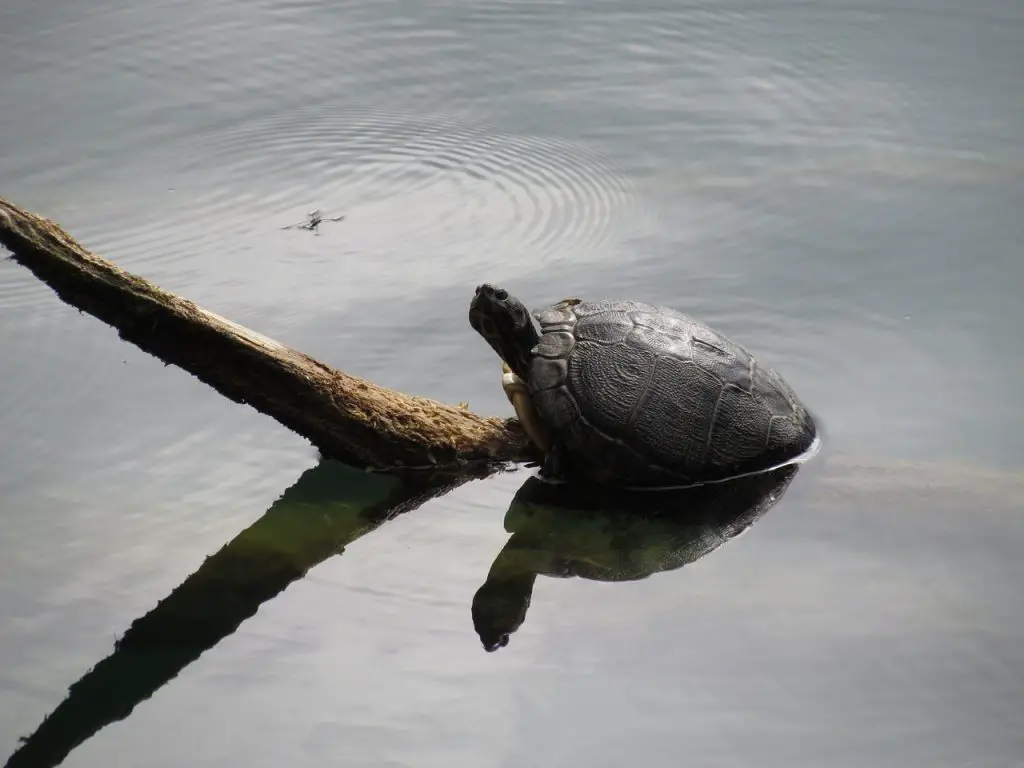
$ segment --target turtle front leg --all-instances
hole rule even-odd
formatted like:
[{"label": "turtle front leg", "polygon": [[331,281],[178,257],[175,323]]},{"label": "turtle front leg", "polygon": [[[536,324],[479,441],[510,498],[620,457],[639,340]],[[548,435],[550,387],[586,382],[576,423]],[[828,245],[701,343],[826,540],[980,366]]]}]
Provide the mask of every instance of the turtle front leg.
[{"label": "turtle front leg", "polygon": [[517,418],[528,437],[542,452],[547,453],[550,442],[550,434],[548,428],[543,422],[533,405],[528,386],[512,371],[508,364],[503,362],[503,370],[502,385],[507,397],[515,410]]}]

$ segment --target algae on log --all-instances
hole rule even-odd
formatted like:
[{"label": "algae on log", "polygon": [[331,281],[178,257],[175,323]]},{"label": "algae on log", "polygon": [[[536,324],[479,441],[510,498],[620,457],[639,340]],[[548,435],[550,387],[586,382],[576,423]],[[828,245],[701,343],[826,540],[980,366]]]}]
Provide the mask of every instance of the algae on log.
[{"label": "algae on log", "polygon": [[309,440],[325,455],[363,469],[392,469],[398,467],[470,467],[484,474],[506,463],[538,460],[538,456],[515,421],[480,416],[458,407],[384,388],[325,364],[163,290],[88,251],[55,223],[0,198],[0,243],[11,252],[11,257],[49,285],[62,300],[116,328],[121,337],[165,362],[175,364],[236,402],[248,404]]}]

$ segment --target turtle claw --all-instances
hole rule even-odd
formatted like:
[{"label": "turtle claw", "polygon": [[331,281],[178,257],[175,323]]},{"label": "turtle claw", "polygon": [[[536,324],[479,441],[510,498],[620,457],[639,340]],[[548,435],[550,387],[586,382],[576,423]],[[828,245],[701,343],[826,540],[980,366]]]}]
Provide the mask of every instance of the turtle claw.
[{"label": "turtle claw", "polygon": [[560,480],[564,479],[567,466],[567,459],[564,447],[559,442],[553,442],[545,456],[540,471],[540,475],[545,478],[551,480]]}]

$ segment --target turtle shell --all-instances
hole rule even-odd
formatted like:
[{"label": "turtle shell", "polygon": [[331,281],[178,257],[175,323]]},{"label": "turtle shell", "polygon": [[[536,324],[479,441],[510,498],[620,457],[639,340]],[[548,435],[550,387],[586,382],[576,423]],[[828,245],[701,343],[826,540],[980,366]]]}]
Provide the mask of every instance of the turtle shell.
[{"label": "turtle shell", "polygon": [[572,299],[533,313],[542,328],[529,370],[529,384],[535,407],[562,448],[570,472],[583,469],[603,482],[625,486],[672,486],[712,481],[763,470],[792,460],[809,450],[817,434],[813,419],[789,385],[771,368],[762,364],[745,349],[692,317],[668,308],[632,301],[579,302]]}]

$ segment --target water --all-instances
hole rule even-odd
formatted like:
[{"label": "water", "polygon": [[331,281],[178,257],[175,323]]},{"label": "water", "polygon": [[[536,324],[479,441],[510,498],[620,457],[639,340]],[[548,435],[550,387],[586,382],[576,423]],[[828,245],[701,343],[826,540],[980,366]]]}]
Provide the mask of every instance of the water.
[{"label": "water", "polygon": [[[39,728],[79,680],[68,721],[89,736],[66,757],[65,766],[278,765],[659,765],[1008,766],[1023,765],[1024,611],[1017,593],[1024,577],[1024,409],[1021,405],[1024,261],[1024,9],[1006,0],[876,3],[630,2],[122,2],[40,4],[9,0],[0,11],[0,194],[56,220],[96,252],[223,315],[378,383],[507,415],[494,354],[470,330],[464,314],[475,284],[498,281],[535,306],[570,295],[635,298],[668,304],[703,318],[775,364],[824,421],[829,441],[773,508],[743,534],[684,567],[625,582],[537,575],[527,616],[504,649],[485,654],[473,625],[473,599],[522,518],[505,513],[529,471],[469,484],[391,520],[358,512],[395,489],[357,483],[284,428],[121,342],[110,328],[69,308],[20,266],[0,262],[0,563],[0,754],[13,754],[22,735],[52,750],[72,736]],[[87,674],[151,611],[168,648],[114,654],[117,685]],[[315,208],[346,218],[311,233],[282,229]]]}]

